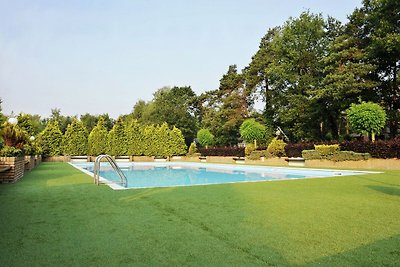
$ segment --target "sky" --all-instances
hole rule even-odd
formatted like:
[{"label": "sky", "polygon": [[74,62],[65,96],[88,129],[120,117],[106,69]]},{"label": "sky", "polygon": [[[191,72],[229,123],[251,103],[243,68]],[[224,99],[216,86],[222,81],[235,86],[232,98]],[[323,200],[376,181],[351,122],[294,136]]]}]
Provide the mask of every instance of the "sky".
[{"label": "sky", "polygon": [[131,112],[135,103],[141,99],[147,101],[151,100],[155,91],[165,86],[190,86],[197,94],[218,88],[219,81],[230,65],[236,64],[240,70],[247,66],[258,49],[259,42],[269,28],[282,25],[291,17],[297,17],[304,11],[329,15],[345,22],[354,9],[361,6],[361,0],[297,0],[250,0],[246,1],[210,0],[189,1],[185,0],[70,0],[66,1],[42,0],[0,0],[0,95],[3,113],[7,115],[21,112],[48,117],[54,108],[60,108],[63,115],[101,114],[107,113],[114,118]]}]

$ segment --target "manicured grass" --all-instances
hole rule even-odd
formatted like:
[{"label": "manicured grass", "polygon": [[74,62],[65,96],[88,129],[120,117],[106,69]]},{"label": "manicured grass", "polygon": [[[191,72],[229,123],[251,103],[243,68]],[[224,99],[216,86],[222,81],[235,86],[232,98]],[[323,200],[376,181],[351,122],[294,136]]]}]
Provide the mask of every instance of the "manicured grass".
[{"label": "manicured grass", "polygon": [[389,171],[382,174],[316,179],[169,188],[115,191],[104,185],[96,187],[92,182],[92,178],[63,163],[44,163],[17,183],[0,185],[0,266],[138,266],[142,265],[247,266],[323,265],[330,266],[398,266],[400,262],[400,171]]}]

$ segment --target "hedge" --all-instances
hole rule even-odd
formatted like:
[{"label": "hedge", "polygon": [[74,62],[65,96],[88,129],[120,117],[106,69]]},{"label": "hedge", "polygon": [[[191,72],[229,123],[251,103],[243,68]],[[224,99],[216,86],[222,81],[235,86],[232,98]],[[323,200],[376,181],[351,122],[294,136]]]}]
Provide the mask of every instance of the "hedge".
[{"label": "hedge", "polygon": [[374,158],[384,158],[382,159],[391,158],[400,158],[400,137],[394,139],[385,141],[381,140],[373,142],[369,141],[355,141],[333,142],[323,142],[325,143],[317,142],[313,143],[311,142],[307,143],[287,144],[285,148],[286,154],[289,157],[302,157],[302,150],[314,150],[314,145],[327,144],[339,144],[342,151],[353,151],[359,153],[368,153]]}]

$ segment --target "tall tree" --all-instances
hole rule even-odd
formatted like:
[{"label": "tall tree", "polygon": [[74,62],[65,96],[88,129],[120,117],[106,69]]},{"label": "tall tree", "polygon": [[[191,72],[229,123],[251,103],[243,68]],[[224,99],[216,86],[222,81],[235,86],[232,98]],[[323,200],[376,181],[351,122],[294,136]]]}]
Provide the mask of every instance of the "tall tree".
[{"label": "tall tree", "polygon": [[368,60],[373,64],[377,66],[375,79],[380,84],[376,88],[375,92],[380,98],[380,102],[384,103],[388,114],[390,130],[392,137],[396,135],[400,120],[400,85],[399,81],[400,59],[400,29],[399,25],[400,17],[400,1],[396,0],[364,0],[361,8],[355,10],[351,16],[349,24],[356,28],[355,35],[360,39],[360,48],[366,50]]},{"label": "tall tree", "polygon": [[133,112],[133,117],[139,120],[139,122],[146,124],[161,124],[165,122],[171,127],[175,126],[180,129],[185,137],[186,142],[188,143],[192,142],[196,134],[198,127],[198,123],[195,103],[196,95],[190,87],[165,87],[158,90],[154,93],[154,97],[152,101],[148,103],[141,101],[135,104]]},{"label": "tall tree", "polygon": [[73,156],[82,155],[87,155],[88,151],[88,132],[86,128],[81,121],[76,118],[74,118],[71,123],[67,127],[67,129],[64,135],[63,142],[64,155],[69,155]]},{"label": "tall tree", "polygon": [[104,121],[103,117],[100,117],[97,123],[97,124],[92,130],[89,135],[88,140],[88,154],[94,156],[105,154],[107,151],[108,133],[107,129],[104,124],[105,124]]},{"label": "tall tree", "polygon": [[239,132],[239,128],[242,123],[249,115],[249,111],[252,107],[252,101],[250,91],[246,90],[244,86],[244,74],[238,73],[236,65],[230,65],[227,72],[220,80],[220,85],[218,90],[206,92],[206,93],[199,97],[201,103],[202,123],[204,128],[208,128],[216,137],[216,145],[237,145],[240,136]]}]

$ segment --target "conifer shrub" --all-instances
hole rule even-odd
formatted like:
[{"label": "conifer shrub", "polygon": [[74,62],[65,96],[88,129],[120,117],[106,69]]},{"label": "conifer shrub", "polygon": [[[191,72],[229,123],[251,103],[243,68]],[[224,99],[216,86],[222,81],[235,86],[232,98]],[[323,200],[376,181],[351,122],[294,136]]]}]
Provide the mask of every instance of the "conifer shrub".
[{"label": "conifer shrub", "polygon": [[42,151],[44,156],[53,156],[62,155],[63,150],[62,149],[62,142],[63,136],[58,123],[57,121],[50,121],[42,132],[39,134],[38,139],[38,143]]},{"label": "conifer shrub", "polygon": [[143,143],[144,139],[143,126],[136,120],[132,120],[126,129],[127,141],[127,151],[128,155],[137,156],[145,155],[144,154]]},{"label": "conifer shrub", "polygon": [[94,156],[100,155],[106,153],[108,148],[108,133],[107,129],[104,124],[104,120],[102,116],[100,118],[97,123],[97,124],[92,130],[89,135],[88,140],[88,154]]},{"label": "conifer shrub", "polygon": [[180,129],[179,129],[174,126],[172,130],[170,132],[170,148],[171,148],[170,152],[170,156],[176,155],[177,156],[186,154],[187,148],[184,137]]},{"label": "conifer shrub", "polygon": [[286,155],[285,150],[286,143],[282,140],[275,138],[273,138],[271,142],[268,146],[267,148],[267,152],[273,157],[282,157]]},{"label": "conifer shrub", "polygon": [[245,156],[249,156],[252,152],[256,150],[256,148],[255,144],[251,143],[247,143],[249,144],[246,144],[245,149]]},{"label": "conifer shrub", "polygon": [[118,118],[117,122],[115,123],[113,127],[108,134],[108,150],[107,148],[108,154],[109,154],[113,156],[118,156],[127,155],[127,140],[125,126],[124,122],[122,118]]},{"label": "conifer shrub", "polygon": [[80,120],[74,118],[71,123],[67,127],[66,131],[63,138],[63,143],[64,155],[76,156],[81,155],[87,155],[88,151],[88,133],[86,128]]},{"label": "conifer shrub", "polygon": [[197,154],[197,147],[195,142],[192,142],[190,146],[189,145],[189,149],[187,155],[190,156],[196,156]]}]

